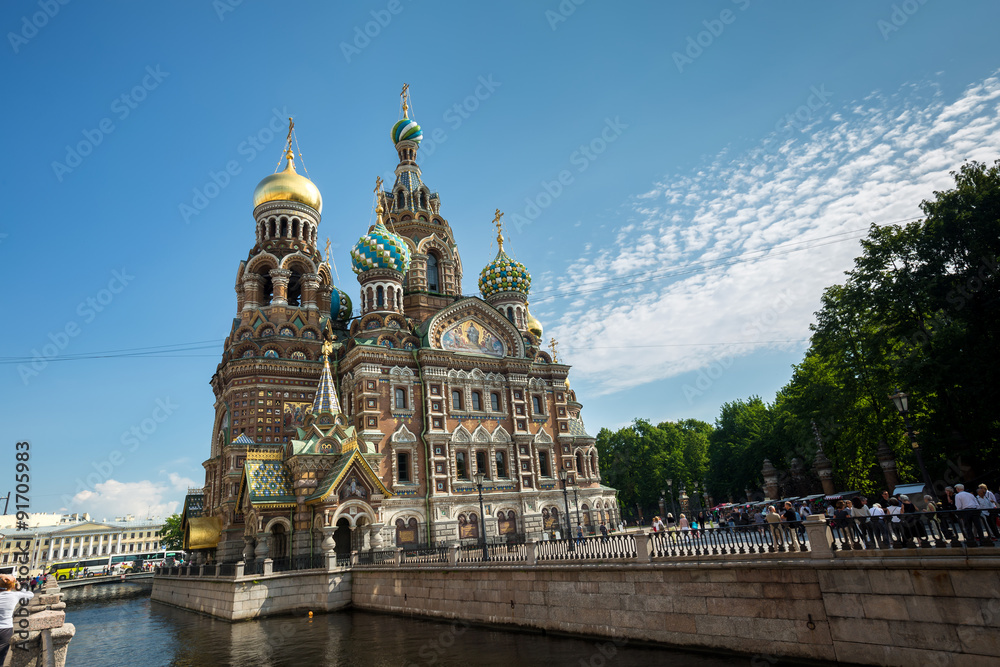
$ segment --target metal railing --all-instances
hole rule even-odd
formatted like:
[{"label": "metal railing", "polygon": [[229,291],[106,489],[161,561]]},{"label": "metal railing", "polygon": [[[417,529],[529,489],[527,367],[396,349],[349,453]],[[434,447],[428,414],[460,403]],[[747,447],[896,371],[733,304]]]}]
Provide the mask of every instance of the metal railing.
[{"label": "metal railing", "polygon": [[996,527],[1000,510],[994,509],[985,510],[976,509],[959,511],[915,512],[866,517],[848,517],[828,519],[827,523],[833,535],[833,550],[881,550],[911,548],[952,548],[994,546],[1000,539],[1000,528]]}]

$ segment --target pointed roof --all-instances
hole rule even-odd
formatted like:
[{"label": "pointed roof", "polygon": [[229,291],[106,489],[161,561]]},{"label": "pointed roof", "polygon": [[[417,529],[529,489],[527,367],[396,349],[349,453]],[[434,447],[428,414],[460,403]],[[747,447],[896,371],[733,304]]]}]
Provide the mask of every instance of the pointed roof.
[{"label": "pointed roof", "polygon": [[341,413],[341,408],[334,383],[326,350],[324,345],[324,367],[320,379],[313,406],[312,414],[316,416],[324,412],[336,415]]}]

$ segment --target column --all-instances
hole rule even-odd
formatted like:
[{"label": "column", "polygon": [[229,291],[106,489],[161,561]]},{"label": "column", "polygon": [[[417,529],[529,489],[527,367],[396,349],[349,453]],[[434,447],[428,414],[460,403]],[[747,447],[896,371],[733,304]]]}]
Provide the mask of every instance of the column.
[{"label": "column", "polygon": [[251,310],[259,306],[260,295],[259,294],[260,278],[256,274],[252,274],[244,278],[243,283],[244,298],[243,303],[243,310]]},{"label": "column", "polygon": [[305,310],[317,310],[316,296],[319,285],[319,276],[316,274],[304,274],[302,280],[302,305]]},{"label": "column", "polygon": [[273,288],[272,305],[287,305],[287,292],[291,271],[283,269],[272,269],[270,272]]},{"label": "column", "polygon": [[55,540],[50,537],[49,542],[49,547],[47,557],[47,561],[52,561],[54,552],[55,544]]},{"label": "column", "polygon": [[92,534],[88,536],[88,556],[92,556],[94,555],[93,546],[93,541],[94,535]]},{"label": "column", "polygon": [[117,540],[116,554],[117,553],[121,554],[121,545],[122,533],[118,533]]},{"label": "column", "polygon": [[66,543],[65,537],[61,538],[60,539],[60,546],[59,548],[60,558],[64,558],[66,556],[65,547],[65,541]]}]

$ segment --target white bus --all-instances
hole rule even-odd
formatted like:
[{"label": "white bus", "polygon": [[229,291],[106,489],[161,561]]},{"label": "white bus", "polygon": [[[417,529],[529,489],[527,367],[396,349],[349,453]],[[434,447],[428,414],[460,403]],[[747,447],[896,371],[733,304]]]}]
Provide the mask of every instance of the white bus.
[{"label": "white bus", "polygon": [[162,550],[158,551],[111,555],[110,560],[110,565],[113,573],[118,574],[141,570],[144,563],[149,563],[155,567],[165,560],[171,560],[178,561],[185,558],[185,552],[181,550]]}]

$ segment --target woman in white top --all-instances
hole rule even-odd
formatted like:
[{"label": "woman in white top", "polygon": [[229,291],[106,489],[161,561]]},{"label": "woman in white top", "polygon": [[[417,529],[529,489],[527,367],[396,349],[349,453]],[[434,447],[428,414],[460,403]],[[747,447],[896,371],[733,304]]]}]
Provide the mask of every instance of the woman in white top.
[{"label": "woman in white top", "polygon": [[0,575],[0,665],[4,664],[13,634],[13,614],[22,601],[26,602],[34,596],[30,590],[19,591],[16,579],[11,575]]}]

